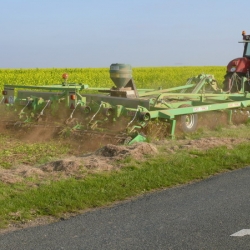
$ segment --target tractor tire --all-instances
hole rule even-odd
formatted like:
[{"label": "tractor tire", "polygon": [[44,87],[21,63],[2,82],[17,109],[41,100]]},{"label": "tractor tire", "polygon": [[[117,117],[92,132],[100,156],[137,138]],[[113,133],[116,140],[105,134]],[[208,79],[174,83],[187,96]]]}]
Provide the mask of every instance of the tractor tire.
[{"label": "tractor tire", "polygon": [[[185,133],[190,133],[196,131],[198,124],[198,115],[196,114],[184,114],[186,115],[181,115],[178,122],[179,124],[180,130]],[[178,107],[180,108],[187,107],[191,107],[191,105],[185,104],[182,105]]]}]

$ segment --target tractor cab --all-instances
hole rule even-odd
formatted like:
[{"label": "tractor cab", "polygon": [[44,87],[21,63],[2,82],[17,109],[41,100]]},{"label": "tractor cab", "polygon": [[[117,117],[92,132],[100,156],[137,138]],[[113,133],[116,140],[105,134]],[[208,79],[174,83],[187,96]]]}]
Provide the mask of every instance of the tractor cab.
[{"label": "tractor cab", "polygon": [[245,32],[244,30],[242,33],[243,39],[244,40],[238,43],[245,43],[244,46],[243,57],[245,57],[249,59],[250,59],[250,43],[249,45],[250,41],[250,35],[246,35]]}]

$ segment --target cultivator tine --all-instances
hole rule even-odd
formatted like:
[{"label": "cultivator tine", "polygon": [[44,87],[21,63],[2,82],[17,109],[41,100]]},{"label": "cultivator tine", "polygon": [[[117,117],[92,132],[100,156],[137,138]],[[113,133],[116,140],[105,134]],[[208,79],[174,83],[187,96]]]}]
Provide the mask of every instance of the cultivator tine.
[{"label": "cultivator tine", "polygon": [[69,117],[65,122],[67,124],[72,123],[73,117],[73,115],[77,107],[80,103],[77,103],[76,107],[74,108]]},{"label": "cultivator tine", "polygon": [[0,104],[3,102],[4,98],[3,96],[0,102]]},{"label": "cultivator tine", "polygon": [[74,108],[70,115],[69,119],[72,119],[74,113],[77,107],[80,103],[77,103],[76,107]]},{"label": "cultivator tine", "polygon": [[95,117],[100,111],[103,104],[102,100],[100,104],[100,105],[97,111],[92,117],[89,122],[88,125],[92,122]]},{"label": "cultivator tine", "polygon": [[22,115],[24,112],[25,108],[29,105],[31,101],[29,99],[26,105],[25,105],[23,109],[22,108],[19,114],[20,115]]},{"label": "cultivator tine", "polygon": [[39,115],[37,116],[36,120],[39,121],[40,119],[39,118],[44,115],[44,111],[48,106],[50,104],[51,100],[48,100],[45,106],[41,111]]},{"label": "cultivator tine", "polygon": [[126,128],[127,128],[133,123],[137,116],[137,114],[139,110],[139,106],[137,106],[137,109],[134,116],[132,120],[128,123]]},{"label": "cultivator tine", "polygon": [[43,113],[47,106],[50,104],[51,100],[48,100],[45,106],[42,110],[39,115],[43,115],[45,113]]}]

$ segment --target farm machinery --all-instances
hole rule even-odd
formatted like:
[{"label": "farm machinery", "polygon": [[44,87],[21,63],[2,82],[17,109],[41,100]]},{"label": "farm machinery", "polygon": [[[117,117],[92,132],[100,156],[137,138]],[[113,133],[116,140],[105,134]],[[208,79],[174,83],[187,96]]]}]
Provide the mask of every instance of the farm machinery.
[{"label": "farm machinery", "polygon": [[243,55],[242,57],[234,59],[229,62],[227,66],[227,71],[224,77],[223,90],[227,92],[239,92],[241,85],[242,81],[242,77],[246,78],[245,85],[245,91],[250,91],[250,85],[248,79],[249,79],[250,61],[250,35],[246,35],[246,31],[242,31],[242,34],[243,40],[238,43],[244,43]]},{"label": "farm machinery", "polygon": [[119,143],[131,144],[140,141],[145,141],[147,136],[147,128],[149,124],[154,122],[158,124],[160,121],[167,129],[167,135],[174,139],[177,129],[185,133],[193,132],[197,129],[199,121],[199,117],[204,113],[214,112],[226,114],[227,120],[230,123],[235,112],[243,112],[248,115],[247,109],[250,105],[250,93],[245,89],[250,80],[244,75],[238,83],[238,93],[232,93],[228,90],[224,91],[218,85],[213,75],[202,74],[189,78],[184,85],[176,87],[164,89],[138,89],[132,76],[132,69],[129,64],[111,64],[109,72],[111,79],[115,85],[111,88],[91,88],[86,84],[68,83],[68,74],[63,74],[63,80],[62,84],[53,85],[35,86],[14,85],[5,84],[2,93],[1,105],[4,110],[1,120],[5,123],[7,127],[14,126],[32,126],[57,127],[62,130],[69,129],[74,132],[85,135],[95,135],[108,136],[114,139]]}]

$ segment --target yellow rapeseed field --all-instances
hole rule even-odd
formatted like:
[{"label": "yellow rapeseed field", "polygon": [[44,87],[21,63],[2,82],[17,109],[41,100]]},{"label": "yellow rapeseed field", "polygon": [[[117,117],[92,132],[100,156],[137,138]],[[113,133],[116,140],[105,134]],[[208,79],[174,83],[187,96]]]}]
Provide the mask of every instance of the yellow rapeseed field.
[{"label": "yellow rapeseed field", "polygon": [[[72,83],[80,83],[87,84],[91,87],[111,87],[114,85],[109,76],[109,68],[54,68],[42,69],[36,68],[38,69],[0,69],[0,89],[2,90],[4,84],[29,85],[39,85],[60,84],[62,81],[62,74],[66,72],[70,75],[68,81]],[[222,66],[195,66],[191,67],[187,66],[182,67],[143,67],[133,68],[133,78],[138,88],[154,88],[161,87],[166,88],[183,85],[189,77],[198,75],[202,73],[214,75],[220,86],[226,71],[226,67]]]}]

